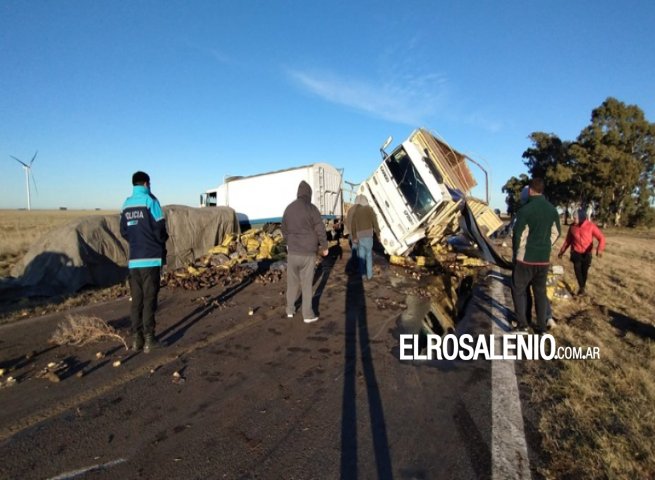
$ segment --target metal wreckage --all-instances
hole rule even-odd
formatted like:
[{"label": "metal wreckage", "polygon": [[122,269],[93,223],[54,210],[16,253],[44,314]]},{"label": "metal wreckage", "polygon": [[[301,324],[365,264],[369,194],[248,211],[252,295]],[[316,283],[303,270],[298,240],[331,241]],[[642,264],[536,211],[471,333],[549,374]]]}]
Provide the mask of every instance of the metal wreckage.
[{"label": "metal wreckage", "polygon": [[[466,267],[479,267],[492,263],[508,269],[512,267],[495,249],[489,239],[504,223],[488,205],[488,174],[477,161],[455,150],[443,140],[422,128],[416,130],[388,154],[385,150],[391,142],[390,137],[381,148],[382,161],[372,175],[360,184],[343,181],[343,170],[321,163],[244,177],[228,177],[222,185],[201,193],[201,207],[225,206],[233,209],[244,232],[226,236],[221,243],[185,267],[166,273],[162,284],[196,290],[216,285],[229,286],[242,281],[244,277],[258,273],[258,262],[266,261],[269,267],[256,278],[263,283],[275,282],[281,278],[283,267],[279,262],[287,256],[279,225],[285,206],[295,199],[297,186],[300,180],[308,181],[313,191],[312,202],[319,208],[330,234],[334,233],[349,205],[344,202],[344,184],[359,187],[351,192],[364,195],[375,212],[380,226],[380,242],[392,264],[414,268],[428,268],[439,265],[453,271]],[[484,172],[487,199],[482,200],[470,195],[477,183],[466,162],[476,164]]]}]

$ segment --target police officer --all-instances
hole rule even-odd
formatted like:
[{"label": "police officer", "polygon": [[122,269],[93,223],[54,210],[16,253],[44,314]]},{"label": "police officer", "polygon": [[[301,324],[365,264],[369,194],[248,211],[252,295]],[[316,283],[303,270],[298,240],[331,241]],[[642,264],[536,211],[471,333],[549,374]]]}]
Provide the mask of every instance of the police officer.
[{"label": "police officer", "polygon": [[138,171],[132,175],[133,194],[124,201],[120,222],[121,235],[129,242],[129,281],[132,298],[131,317],[133,340],[132,346],[135,351],[143,349],[145,354],[160,345],[155,336],[155,315],[160,282],[161,268],[165,262],[166,252],[166,241],[168,237],[164,215],[158,200],[150,191],[150,177],[146,172]]}]

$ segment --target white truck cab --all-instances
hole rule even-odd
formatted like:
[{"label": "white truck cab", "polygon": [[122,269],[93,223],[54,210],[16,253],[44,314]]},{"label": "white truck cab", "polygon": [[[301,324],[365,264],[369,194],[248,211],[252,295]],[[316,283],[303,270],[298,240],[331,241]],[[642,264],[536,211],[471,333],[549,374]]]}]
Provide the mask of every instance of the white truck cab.
[{"label": "white truck cab", "polygon": [[392,255],[404,255],[419,240],[425,236],[425,222],[439,209],[452,199],[442,176],[431,160],[408,139],[387,156],[383,151],[383,162],[369,178],[361,184],[358,193],[365,195],[376,214],[380,228],[380,240],[387,252]]}]

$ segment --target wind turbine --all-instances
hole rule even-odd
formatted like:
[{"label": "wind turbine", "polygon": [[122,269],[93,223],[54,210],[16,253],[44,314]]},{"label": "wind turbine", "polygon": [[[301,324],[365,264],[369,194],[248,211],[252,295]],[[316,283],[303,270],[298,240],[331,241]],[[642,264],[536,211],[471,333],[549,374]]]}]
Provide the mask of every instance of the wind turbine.
[{"label": "wind turbine", "polygon": [[34,186],[36,191],[38,194],[38,190],[31,170],[32,169],[32,165],[39,151],[36,151],[32,159],[29,164],[29,165],[14,156],[10,155],[10,157],[14,159],[21,164],[25,172],[26,182],[27,197],[27,201],[28,211],[31,210],[30,185],[29,180],[31,175]]}]

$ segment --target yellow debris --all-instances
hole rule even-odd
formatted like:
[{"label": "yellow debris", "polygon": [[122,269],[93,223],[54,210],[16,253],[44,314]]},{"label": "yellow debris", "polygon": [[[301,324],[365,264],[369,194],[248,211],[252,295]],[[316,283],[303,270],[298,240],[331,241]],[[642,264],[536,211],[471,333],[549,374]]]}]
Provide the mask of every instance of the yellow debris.
[{"label": "yellow debris", "polygon": [[246,245],[245,245],[248,252],[252,252],[257,251],[260,247],[260,241],[255,238],[249,238],[247,241]]},{"label": "yellow debris", "polygon": [[197,276],[200,275],[206,271],[206,268],[202,267],[200,268],[196,268],[192,266],[188,266],[187,268],[187,272],[191,275],[193,276]]},{"label": "yellow debris", "polygon": [[[259,252],[256,258],[257,260],[270,259],[274,253],[276,246],[276,242],[269,236],[265,236],[262,240],[259,246]],[[250,248],[247,249],[250,250]]]},{"label": "yellow debris", "polygon": [[219,246],[212,247],[209,251],[210,254],[215,255],[220,254],[229,255],[230,251],[228,246],[223,245],[219,245]]},{"label": "yellow debris", "polygon": [[[478,258],[466,257],[462,259],[462,266],[479,267],[486,266],[487,264],[486,262]],[[459,255],[458,258],[459,260]]]},{"label": "yellow debris", "polygon": [[224,239],[221,245],[224,247],[229,247],[235,239],[235,237],[231,234],[227,234],[224,238]]},{"label": "yellow debris", "polygon": [[432,266],[436,263],[434,258],[430,258],[423,256],[417,256],[416,258],[415,256],[416,265],[419,266]]},{"label": "yellow debris", "polygon": [[546,289],[547,296],[550,301],[552,301],[554,297],[556,289],[556,286],[554,285],[550,285],[552,286],[547,286]]},{"label": "yellow debris", "polygon": [[413,264],[413,262],[407,257],[392,255],[390,257],[390,263],[394,265],[401,266],[409,266]]}]

